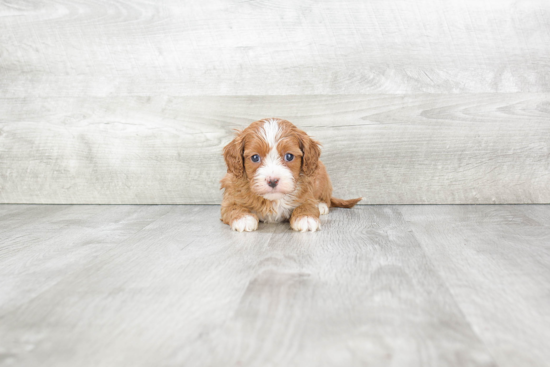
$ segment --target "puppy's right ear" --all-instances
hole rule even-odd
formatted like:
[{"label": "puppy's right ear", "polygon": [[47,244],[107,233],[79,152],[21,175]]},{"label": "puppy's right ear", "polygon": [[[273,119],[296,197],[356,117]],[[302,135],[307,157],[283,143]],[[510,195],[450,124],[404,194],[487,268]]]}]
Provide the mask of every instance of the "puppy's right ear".
[{"label": "puppy's right ear", "polygon": [[244,164],[243,160],[244,140],[243,134],[239,132],[238,136],[234,138],[231,142],[224,147],[223,152],[224,157],[226,164],[228,168],[228,173],[232,173],[234,175],[238,178],[244,177]]}]

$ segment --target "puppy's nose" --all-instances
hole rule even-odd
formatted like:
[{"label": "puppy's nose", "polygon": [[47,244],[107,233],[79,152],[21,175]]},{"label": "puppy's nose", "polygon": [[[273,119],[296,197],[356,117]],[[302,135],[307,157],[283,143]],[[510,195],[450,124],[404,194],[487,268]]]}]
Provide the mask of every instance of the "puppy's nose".
[{"label": "puppy's nose", "polygon": [[275,188],[277,185],[279,181],[279,179],[277,178],[268,178],[267,181],[268,185],[272,188]]}]

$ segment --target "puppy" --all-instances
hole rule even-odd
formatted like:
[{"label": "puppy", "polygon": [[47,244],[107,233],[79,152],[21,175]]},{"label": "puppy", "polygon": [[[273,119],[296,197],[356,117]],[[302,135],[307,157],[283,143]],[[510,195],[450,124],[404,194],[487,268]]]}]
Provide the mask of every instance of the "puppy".
[{"label": "puppy", "polygon": [[227,168],[227,173],[221,181],[221,187],[224,191],[221,211],[222,221],[236,231],[253,231],[257,229],[259,220],[269,223],[290,220],[291,229],[301,232],[320,230],[320,215],[328,214],[330,207],[338,207],[351,208],[363,198],[347,200],[332,198],[332,186],[324,165],[319,159],[321,153],[320,144],[290,122],[282,119],[272,118],[256,121],[242,131],[224,148],[223,153]]}]

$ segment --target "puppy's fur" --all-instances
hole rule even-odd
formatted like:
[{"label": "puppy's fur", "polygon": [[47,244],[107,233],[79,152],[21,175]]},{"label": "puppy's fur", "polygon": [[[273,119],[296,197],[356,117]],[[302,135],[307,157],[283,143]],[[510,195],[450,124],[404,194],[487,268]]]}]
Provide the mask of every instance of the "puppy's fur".
[{"label": "puppy's fur", "polygon": [[227,174],[221,181],[221,188],[225,190],[221,209],[222,221],[236,231],[255,231],[258,227],[258,221],[269,222],[277,222],[289,220],[292,229],[303,232],[319,230],[320,226],[319,215],[328,213],[330,207],[340,207],[351,208],[363,198],[347,200],[332,198],[332,185],[324,165],[319,159],[321,153],[320,144],[288,121],[274,118],[256,121],[237,135],[224,149],[223,155],[228,168]]}]

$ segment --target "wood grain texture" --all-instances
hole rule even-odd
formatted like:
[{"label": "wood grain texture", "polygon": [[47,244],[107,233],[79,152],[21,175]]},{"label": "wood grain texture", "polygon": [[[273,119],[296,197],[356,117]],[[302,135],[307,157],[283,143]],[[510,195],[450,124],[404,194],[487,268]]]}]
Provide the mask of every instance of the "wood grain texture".
[{"label": "wood grain texture", "polygon": [[47,222],[52,218],[49,218],[58,212],[61,212],[71,207],[70,206],[60,205],[53,206],[35,205],[0,205],[0,234],[7,232],[29,224],[30,221],[35,225],[40,224],[40,219]]},{"label": "wood grain texture", "polygon": [[0,203],[86,203],[153,204],[162,203],[211,204],[220,203],[219,181],[225,172],[221,148],[233,138],[233,129],[243,128],[258,118],[276,116],[288,119],[322,142],[324,148],[322,157],[332,178],[336,197],[366,197],[364,203],[379,204],[476,203],[550,203],[550,95],[546,94],[490,94],[404,95],[282,96],[64,98],[0,99]]},{"label": "wood grain texture", "polygon": [[462,93],[507,92],[550,92],[550,3],[544,0],[524,1],[502,0],[479,1],[475,0],[419,1],[398,0],[369,2],[354,0],[279,1],[275,4],[269,1],[208,0],[199,2],[130,0],[54,1],[2,0],[0,4],[0,97],[59,96],[75,97],[137,95],[249,95]]},{"label": "wood grain texture", "polygon": [[[2,257],[13,280],[49,279],[61,261],[66,261],[66,272],[58,268],[57,281],[38,295],[25,298],[25,289],[18,289],[20,302],[0,324],[1,361],[6,365],[39,366],[224,366],[496,366],[490,352],[472,329],[397,207],[377,206],[335,210],[322,220],[322,231],[314,233],[295,233],[285,224],[260,225],[259,232],[235,233],[219,221],[219,206],[101,207],[98,213],[94,207],[72,207],[74,221],[55,237],[42,242],[29,241],[24,256],[32,259],[32,266],[18,268],[24,253]],[[27,230],[19,230],[21,243],[31,234],[32,221]],[[0,246],[11,246],[10,242],[1,241]]]},{"label": "wood grain texture", "polygon": [[548,344],[550,337],[550,229],[550,206],[438,206],[434,207],[408,206],[400,208],[411,229],[433,264],[451,291],[462,311],[499,365],[503,367],[528,366],[548,366],[550,355]]},{"label": "wood grain texture", "polygon": [[[134,207],[128,206],[109,207],[105,206],[66,206],[62,209],[58,206],[34,206],[42,209],[40,213],[33,207],[25,206],[22,207],[29,212],[29,216],[17,219],[22,225],[14,225],[12,229],[0,233],[2,237],[0,251],[0,300],[0,319],[7,317],[11,311],[37,297],[45,291],[81,268],[101,254],[110,250],[127,237],[141,229],[167,212],[169,207],[147,206]],[[5,222],[0,217],[0,223]]]}]

